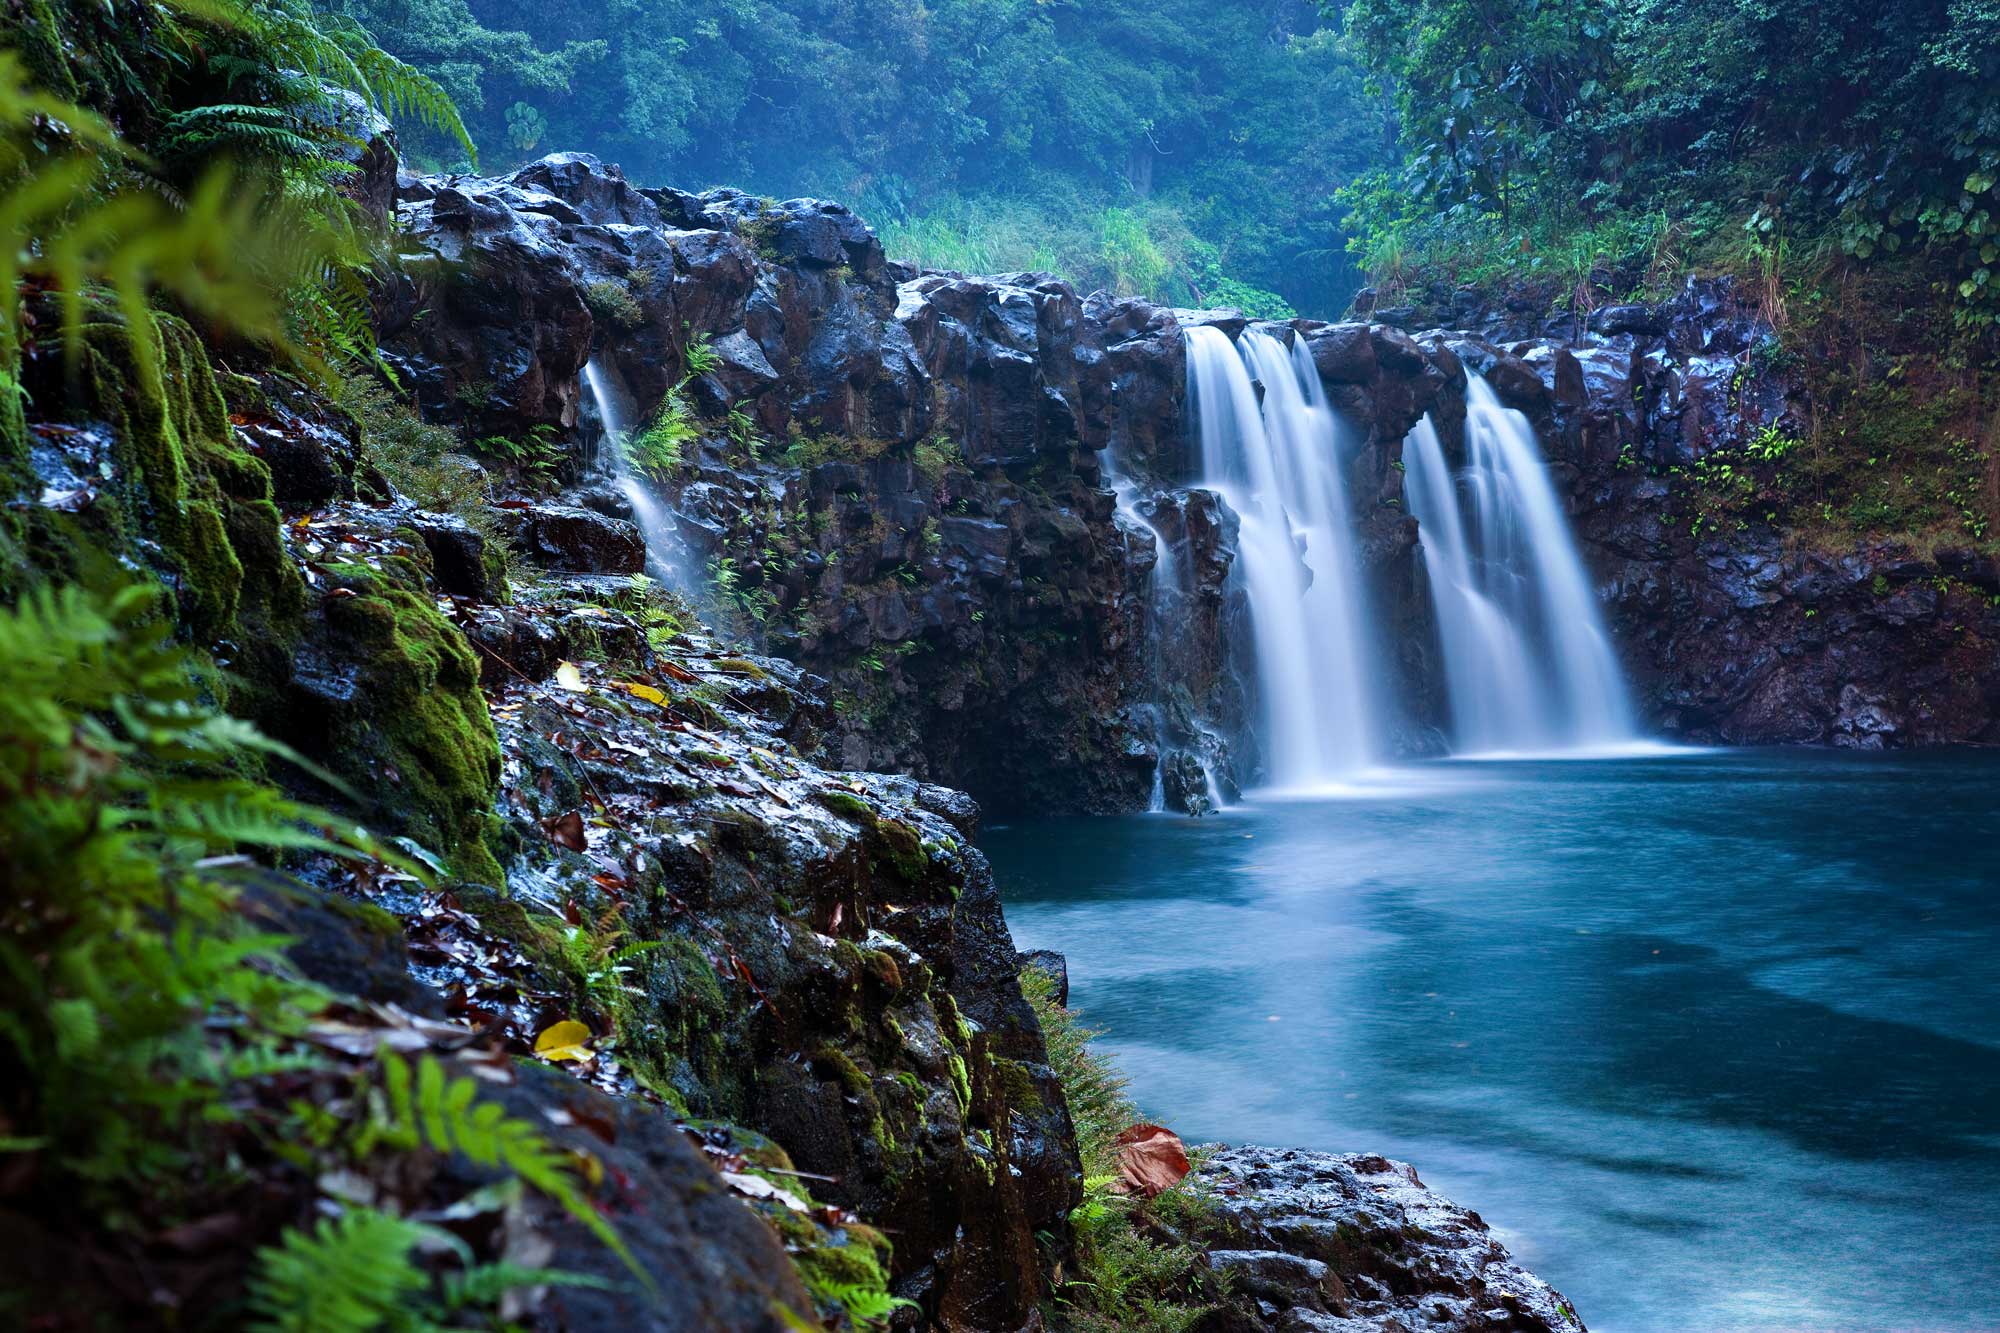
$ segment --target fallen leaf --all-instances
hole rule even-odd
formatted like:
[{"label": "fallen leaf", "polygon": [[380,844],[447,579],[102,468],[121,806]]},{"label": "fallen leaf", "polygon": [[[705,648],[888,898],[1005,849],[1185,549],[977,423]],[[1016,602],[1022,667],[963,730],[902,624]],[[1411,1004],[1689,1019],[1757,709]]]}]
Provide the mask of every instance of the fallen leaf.
[{"label": "fallen leaf", "polygon": [[584,821],[580,811],[572,810],[562,815],[542,821],[542,828],[551,841],[570,850],[580,853],[586,851],[588,846]]},{"label": "fallen leaf", "polygon": [[652,686],[637,683],[621,682],[621,687],[634,696],[663,707],[669,702],[664,692]]},{"label": "fallen leaf", "polygon": [[535,1054],[548,1061],[581,1061],[590,1059],[594,1054],[587,1044],[593,1034],[587,1025],[575,1020],[562,1020],[541,1031],[535,1042]]},{"label": "fallen leaf", "polygon": [[555,676],[556,684],[567,690],[580,692],[589,689],[577,665],[568,661],[564,661],[559,664]]},{"label": "fallen leaf", "polygon": [[809,1213],[808,1206],[796,1195],[759,1177],[737,1172],[724,1171],[720,1173],[724,1181],[738,1192],[750,1198],[775,1200],[794,1212]]},{"label": "fallen leaf", "polygon": [[1171,1131],[1159,1125],[1137,1124],[1120,1133],[1113,1142],[1118,1149],[1119,1175],[1112,1188],[1121,1193],[1136,1194],[1145,1199],[1154,1198],[1184,1178],[1191,1168],[1182,1140]]}]

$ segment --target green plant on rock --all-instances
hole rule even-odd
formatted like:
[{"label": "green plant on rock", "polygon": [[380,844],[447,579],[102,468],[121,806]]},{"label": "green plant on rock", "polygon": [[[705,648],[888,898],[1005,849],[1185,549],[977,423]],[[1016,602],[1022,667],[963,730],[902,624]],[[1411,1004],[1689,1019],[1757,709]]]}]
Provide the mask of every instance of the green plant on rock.
[{"label": "green plant on rock", "polygon": [[[242,930],[232,909],[243,868],[236,854],[320,852],[369,858],[383,853],[368,833],[242,776],[266,757],[326,776],[286,748],[200,702],[193,656],[172,642],[157,590],[140,584],[98,595],[72,586],[37,588],[0,614],[0,885],[0,1099],[12,1151],[41,1157],[47,1181],[83,1182],[87,1199],[136,1178],[171,1177],[196,1153],[187,1135],[220,1103],[233,1067],[267,1058],[316,1006],[309,992],[268,968],[279,941]],[[232,1015],[241,1028],[238,1050],[216,1051],[200,1026],[210,1014]]]},{"label": "green plant on rock", "polygon": [[1055,1000],[1056,982],[1033,965],[1020,973],[1021,988],[1042,1028],[1050,1066],[1060,1082],[1075,1125],[1078,1151],[1084,1174],[1085,1198],[1070,1217],[1076,1245],[1077,1275],[1057,1293],[1057,1325],[1081,1333],[1136,1330],[1140,1333],[1182,1333],[1227,1293],[1202,1260],[1196,1241],[1214,1227],[1212,1201],[1197,1172],[1149,1202],[1114,1193],[1111,1187],[1118,1173],[1117,1135],[1140,1118],[1125,1091],[1125,1081],[1107,1057],[1091,1047],[1096,1033]]},{"label": "green plant on rock", "polygon": [[685,447],[700,437],[699,423],[681,385],[676,387],[667,394],[643,429],[624,438],[623,447],[627,460],[634,469],[650,480],[665,481],[678,473],[683,465]]},{"label": "green plant on rock", "polygon": [[935,487],[942,482],[947,470],[963,463],[963,453],[957,443],[946,435],[940,434],[921,440],[913,449],[912,460],[917,472],[930,486]]},{"label": "green plant on rock", "polygon": [[[331,776],[200,700],[195,656],[172,642],[156,590],[139,584],[100,594],[69,585],[37,588],[0,614],[0,931],[0,1114],[9,1130],[1,1151],[29,1168],[25,1205],[43,1225],[105,1235],[145,1224],[130,1211],[135,1193],[169,1216],[185,1197],[214,1205],[239,1185],[243,1159],[310,1151],[312,1125],[242,1107],[260,1080],[322,1065],[325,1058],[297,1041],[330,999],[322,989],[294,979],[281,955],[284,939],[250,929],[238,903],[247,884],[269,885],[246,854],[325,854],[376,862],[390,855],[366,830],[284,797],[250,776],[265,759]],[[290,1233],[267,1251],[251,1301],[270,1328],[375,1328],[408,1317],[410,1224],[364,1210],[312,1234]],[[594,1231],[604,1224],[580,1197],[566,1157],[491,1106],[474,1106],[471,1080],[444,1087],[431,1060],[412,1097],[386,1069],[392,1113],[362,1141],[339,1144],[328,1164],[363,1165],[409,1125],[444,1125],[434,1145],[500,1167],[575,1210]],[[502,1288],[556,1279],[486,1265],[446,1287],[441,1308],[493,1305]]]},{"label": "green plant on rock", "polygon": [[600,279],[586,285],[582,293],[586,304],[598,319],[619,329],[628,332],[642,327],[645,321],[644,311],[626,284]]},{"label": "green plant on rock", "polygon": [[503,459],[515,466],[525,478],[538,488],[545,488],[553,484],[567,459],[566,452],[557,438],[558,432],[552,425],[538,424],[529,431],[526,437],[488,436],[479,440],[479,449],[490,457]]}]

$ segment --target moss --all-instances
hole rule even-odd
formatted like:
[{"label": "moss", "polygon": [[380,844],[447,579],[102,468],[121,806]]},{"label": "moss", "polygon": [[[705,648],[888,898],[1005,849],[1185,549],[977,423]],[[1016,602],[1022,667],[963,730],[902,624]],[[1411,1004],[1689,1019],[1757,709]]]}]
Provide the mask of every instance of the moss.
[{"label": "moss", "polygon": [[960,1048],[970,1050],[972,1043],[972,1030],[961,1014],[953,997],[947,991],[939,990],[933,994],[932,999],[939,1016],[941,1029],[949,1042]]},{"label": "moss", "polygon": [[643,309],[625,284],[604,280],[588,283],[583,290],[583,300],[597,319],[626,331],[637,329],[646,322]]},{"label": "moss", "polygon": [[657,1067],[661,1077],[695,1106],[712,1105],[717,1111],[731,1105],[730,1080],[735,1075],[724,1040],[730,1009],[712,964],[696,943],[685,935],[669,933],[657,937],[659,947],[649,956],[646,971],[648,1021],[631,1041],[638,1063]]},{"label": "moss", "polygon": [[765,669],[750,659],[738,657],[728,657],[715,660],[712,665],[717,670],[743,676],[761,682],[769,679],[769,674]]},{"label": "moss", "polygon": [[873,808],[854,794],[835,789],[820,789],[812,793],[820,803],[843,818],[868,828],[873,828],[880,820]]},{"label": "moss", "polygon": [[966,1062],[955,1050],[947,1054],[948,1067],[954,1090],[961,1112],[969,1111],[972,1103],[972,1090],[969,1072]]},{"label": "moss", "polygon": [[[268,541],[259,541],[257,580],[269,586],[285,578],[290,562],[268,560],[278,548],[275,509],[267,509],[271,480],[264,464],[234,443],[220,391],[199,339],[183,321],[164,315],[156,317],[159,374],[155,382],[140,373],[132,339],[123,324],[86,323],[81,332],[83,372],[74,406],[80,416],[106,421],[114,429],[119,467],[134,520],[157,543],[159,571],[179,597],[183,621],[194,640],[206,644],[229,633],[234,624],[247,573],[231,530],[249,539],[252,520],[272,519]],[[232,511],[236,501],[250,506],[239,514]]]},{"label": "moss", "polygon": [[873,829],[875,849],[879,860],[884,861],[904,880],[911,883],[919,882],[928,871],[929,861],[918,833],[913,827],[897,819],[878,820]]},{"label": "moss", "polygon": [[849,1095],[860,1097],[872,1096],[872,1080],[845,1052],[830,1044],[822,1044],[813,1050],[811,1057],[816,1072],[831,1072]]},{"label": "moss", "polygon": [[346,641],[342,659],[363,662],[366,707],[357,718],[364,745],[332,756],[341,769],[383,795],[381,812],[439,851],[458,877],[491,884],[503,879],[497,858],[500,823],[495,808],[500,768],[499,742],[479,684],[479,662],[462,633],[445,619],[429,596],[392,584],[377,574],[348,565],[335,572],[336,591],[352,595],[330,598],[324,610],[329,631]]},{"label": "moss", "polygon": [[1003,1090],[1009,1106],[1017,1109],[1035,1106],[1041,1102],[1041,1091],[1025,1065],[1010,1059],[996,1058],[989,1063],[992,1080]]},{"label": "moss", "polygon": [[903,981],[897,961],[892,955],[882,950],[868,950],[865,955],[864,964],[868,975],[887,991],[894,994],[902,989]]}]

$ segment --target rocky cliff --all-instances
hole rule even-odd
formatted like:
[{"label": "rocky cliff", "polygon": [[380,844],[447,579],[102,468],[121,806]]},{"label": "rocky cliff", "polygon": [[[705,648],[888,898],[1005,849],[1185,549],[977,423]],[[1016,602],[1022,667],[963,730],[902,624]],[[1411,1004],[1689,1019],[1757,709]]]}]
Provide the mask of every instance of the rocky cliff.
[{"label": "rocky cliff", "polygon": [[[1193,481],[1180,331],[1194,321],[1239,330],[1240,318],[1078,294],[1047,275],[922,274],[887,261],[864,223],[835,204],[637,189],[593,158],[559,154],[504,178],[403,178],[396,197],[407,253],[383,303],[387,344],[432,413],[468,433],[554,441],[564,495],[533,526],[529,549],[570,568],[638,568],[630,539],[615,563],[574,544],[631,509],[609,485],[606,436],[579,375],[592,359],[637,431],[662,422],[676,447],[656,486],[678,514],[679,571],[733,630],[829,682],[835,710],[821,753],[843,767],[906,772],[969,789],[996,808],[1127,809],[1143,806],[1159,776],[1170,804],[1200,808],[1212,772],[1226,791],[1259,773],[1242,597],[1232,576],[1234,515]],[[1803,543],[1777,513],[1759,513],[1759,462],[1744,451],[1798,435],[1812,403],[1771,354],[1770,328],[1723,283],[1701,282],[1663,305],[1604,307],[1585,319],[1477,298],[1379,312],[1392,320],[1274,325],[1283,340],[1303,339],[1361,445],[1351,464],[1365,562],[1395,662],[1393,735],[1406,753],[1434,751],[1447,717],[1421,559],[1401,498],[1400,441],[1425,412],[1456,450],[1466,367],[1482,372],[1540,431],[1650,726],[1687,740],[1888,745],[1991,739],[1996,719],[1994,561],[1977,542],[1924,550]]]},{"label": "rocky cliff", "polygon": [[[1074,1129],[977,838],[978,806],[945,785],[841,764],[957,772],[1031,803],[1131,804],[1151,779],[1153,738],[1243,713],[1228,654],[1230,515],[1210,494],[1150,486],[1136,499],[1192,574],[1175,624],[1145,595],[1157,548],[1103,486],[1102,453],[1164,478],[1185,473],[1177,314],[1130,303],[1084,302],[1050,280],[897,274],[850,215],[829,206],[639,192],[587,159],[552,158],[503,181],[403,181],[404,257],[379,294],[386,347],[444,433],[357,380],[336,401],[163,315],[159,376],[133,373],[128,331],[102,318],[87,326],[74,380],[48,339],[28,359],[30,403],[9,516],[10,577],[37,583],[142,577],[159,587],[158,615],[201,662],[201,695],[283,740],[268,780],[397,836],[390,858],[337,854],[307,839],[280,875],[228,855],[201,868],[245,877],[235,911],[289,943],[267,966],[313,989],[285,1053],[225,1074],[233,1128],[214,1137],[217,1167],[157,1218],[102,1236],[62,1209],[18,1210],[33,1170],[10,1174],[0,1209],[9,1258],[65,1303],[43,1326],[150,1325],[240,1306],[259,1254],[354,1206],[449,1229],[453,1262],[560,1268],[574,1278],[506,1293],[506,1317],[529,1327],[1038,1329],[1063,1320],[1081,1178]],[[1211,1168],[1226,1207],[1199,1238],[1148,1233],[1206,1276],[1159,1293],[1211,1329],[1394,1328],[1420,1309],[1446,1327],[1573,1328],[1573,1315],[1464,1215],[1379,1159],[1298,1159],[1246,1149]],[[652,421],[695,422],[662,482],[736,629],[798,661],[742,650],[640,572],[647,547],[602,457],[577,376],[594,355]],[[1444,381],[1439,361],[1393,330],[1306,330],[1387,442]],[[536,1192],[464,1144],[505,1117],[514,1141],[547,1142],[577,1193]],[[241,1126],[317,1113],[315,1140],[273,1151]],[[392,1106],[416,1067],[424,1124]],[[314,1154],[339,1141],[355,1165],[319,1172]],[[1178,696],[1163,703],[1156,663],[1170,662]],[[601,1242],[608,1221],[633,1265]]]}]

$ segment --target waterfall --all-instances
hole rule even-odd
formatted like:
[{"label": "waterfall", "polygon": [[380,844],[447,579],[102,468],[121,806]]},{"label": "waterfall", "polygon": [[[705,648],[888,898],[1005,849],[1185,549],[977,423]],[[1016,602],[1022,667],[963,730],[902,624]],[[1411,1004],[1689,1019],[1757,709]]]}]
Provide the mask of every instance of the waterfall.
[{"label": "waterfall", "polygon": [[[1166,626],[1165,601],[1178,582],[1171,548],[1158,528],[1140,512],[1138,488],[1119,463],[1115,450],[1108,451],[1103,468],[1105,485],[1113,493],[1117,513],[1146,534],[1153,544],[1155,559],[1149,578],[1145,633],[1153,660],[1149,665],[1155,686],[1159,684],[1160,636]],[[1146,705],[1156,757],[1147,811],[1163,812],[1166,808],[1165,775],[1168,753],[1164,706],[1157,702]]]},{"label": "waterfall", "polygon": [[1629,700],[1597,603],[1526,417],[1502,406],[1482,377],[1467,376],[1466,468],[1454,479],[1428,417],[1405,440],[1405,493],[1416,519],[1440,632],[1456,749],[1470,752],[1544,752],[1630,745],[1636,738]]},{"label": "waterfall", "polygon": [[1334,782],[1368,768],[1378,757],[1375,663],[1364,629],[1367,619],[1343,477],[1344,431],[1328,404],[1316,369],[1302,343],[1290,349],[1259,329],[1246,330],[1238,348],[1216,327],[1186,329],[1188,387],[1201,448],[1202,484],[1221,493],[1240,517],[1240,568],[1249,600],[1263,720],[1267,778],[1276,787],[1309,787]]},{"label": "waterfall", "polygon": [[587,361],[582,378],[589,393],[603,434],[598,459],[629,504],[646,546],[647,573],[668,585],[679,582],[669,554],[675,530],[669,513],[632,469],[624,447],[627,427],[614,371],[607,371],[594,355]]}]

